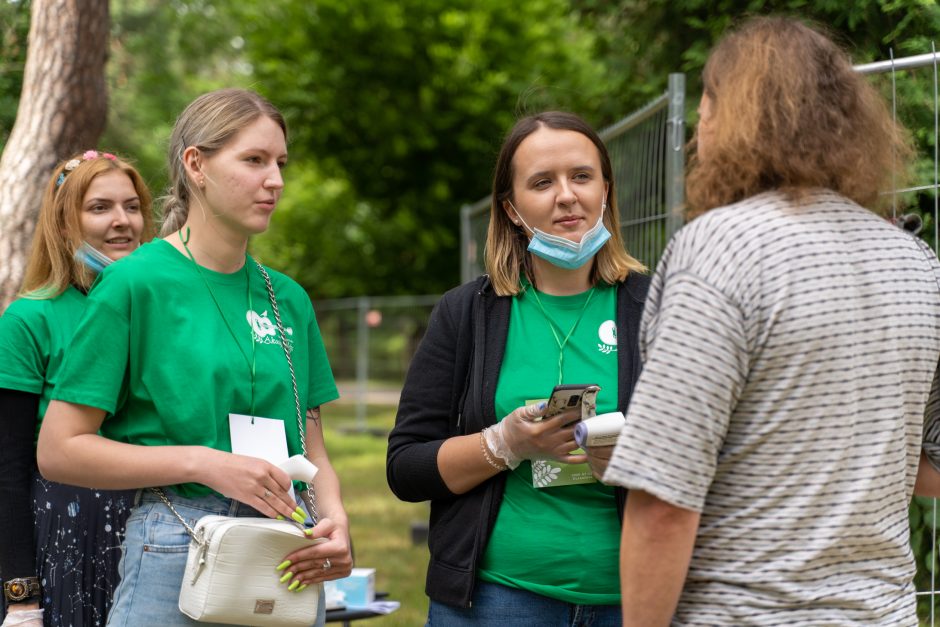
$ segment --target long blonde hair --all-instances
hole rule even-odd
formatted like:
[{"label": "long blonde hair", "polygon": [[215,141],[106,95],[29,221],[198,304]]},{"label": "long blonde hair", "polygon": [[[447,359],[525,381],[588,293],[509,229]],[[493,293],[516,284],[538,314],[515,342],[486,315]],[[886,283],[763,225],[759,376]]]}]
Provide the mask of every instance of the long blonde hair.
[{"label": "long blonde hair", "polygon": [[890,200],[878,194],[889,189],[893,176],[900,184],[905,177],[912,150],[906,131],[894,122],[884,100],[863,76],[854,71],[848,55],[819,30],[791,17],[755,17],[721,39],[709,56],[703,75],[706,96],[711,100],[712,117],[706,159],[693,156],[687,181],[688,218],[769,190],[780,190],[795,198],[809,188],[828,188],[873,210]]},{"label": "long blonde hair", "polygon": [[[139,198],[144,227],[140,237],[142,242],[149,241],[155,235],[150,192],[137,170],[124,160],[99,153],[94,157],[86,159],[87,151],[60,162],[54,170],[47,184],[40,209],[21,292],[22,297],[38,299],[53,298],[61,294],[71,283],[87,290],[95,276],[74,259],[74,254],[84,240],[81,224],[81,215],[84,196],[94,179],[103,174],[116,171],[124,172],[131,181]],[[79,164],[69,171],[65,166],[74,160]]]},{"label": "long blonde hair", "polygon": [[169,188],[161,199],[163,220],[160,235],[164,237],[180,229],[188,218],[190,201],[196,193],[187,175],[183,161],[183,152],[190,146],[197,147],[205,156],[210,156],[222,148],[244,128],[264,115],[277,123],[287,139],[287,128],[283,117],[276,107],[254,91],[237,88],[225,88],[203,94],[190,103],[177,119],[170,140],[168,154]]},{"label": "long blonde hair", "polygon": [[603,223],[612,236],[594,257],[590,280],[592,284],[602,281],[611,284],[625,280],[630,272],[646,272],[645,266],[629,254],[625,249],[621,234],[610,156],[602,140],[586,122],[572,112],[548,111],[522,118],[510,130],[501,147],[494,173],[490,215],[485,252],[485,264],[496,294],[503,296],[516,294],[521,290],[520,281],[523,275],[535,286],[535,280],[530,254],[527,250],[529,240],[524,230],[512,222],[502,206],[505,201],[512,200],[513,158],[520,144],[530,135],[542,127],[558,130],[568,130],[578,132],[590,139],[598,150],[603,178],[608,183],[607,208],[603,214]]}]

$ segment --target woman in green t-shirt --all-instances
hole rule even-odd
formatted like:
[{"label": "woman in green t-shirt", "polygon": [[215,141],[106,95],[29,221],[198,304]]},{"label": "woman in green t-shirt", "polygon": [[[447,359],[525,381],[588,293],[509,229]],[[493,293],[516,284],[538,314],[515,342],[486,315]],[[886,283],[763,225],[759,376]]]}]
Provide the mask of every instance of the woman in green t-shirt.
[{"label": "woman in green t-shirt", "polygon": [[154,236],[150,194],[140,175],[131,165],[109,153],[88,150],[61,162],[52,172],[43,197],[20,298],[12,303],[0,318],[0,416],[4,417],[0,440],[0,572],[4,578],[9,620],[27,620],[16,624],[32,627],[37,625],[87,627],[105,622],[118,578],[119,547],[133,492],[80,488],[43,479],[36,469],[36,436],[43,415],[59,380],[66,349],[86,305],[86,292],[101,268],[128,255]]},{"label": "woman in green t-shirt", "polygon": [[[292,592],[311,595],[325,580],[348,576],[352,566],[347,517],[341,501],[339,482],[327,456],[320,421],[320,405],[335,399],[337,393],[309,297],[297,283],[273,270],[262,271],[247,253],[248,238],[266,230],[284,186],[281,171],[287,160],[286,125],[278,109],[251,90],[223,89],[198,97],[177,119],[169,144],[170,191],[164,203],[163,235],[116,268],[105,270],[89,297],[89,308],[78,329],[39,440],[39,464],[44,475],[80,484],[124,488],[163,486],[175,510],[191,521],[208,514],[304,518],[291,494],[289,477],[269,460],[306,452],[319,471],[314,481],[320,519],[307,535],[328,540],[278,558],[270,570]],[[186,529],[152,491],[141,490],[127,525],[120,581],[108,625],[190,625],[177,606],[189,542]],[[276,311],[270,302],[265,273],[278,302]],[[284,325],[274,326],[275,311]],[[297,379],[296,403],[291,378]],[[284,354],[289,346],[292,368]]]},{"label": "woman in green t-shirt", "polygon": [[593,625],[600,627],[620,625],[618,563],[619,519],[624,493],[599,482],[611,447],[586,447],[587,454],[575,454],[573,421],[581,417],[578,409],[543,419],[544,401],[556,384],[595,384],[602,388],[596,400],[597,413],[625,411],[639,368],[635,336],[648,283],[643,266],[623,249],[610,158],[599,136],[578,116],[561,112],[547,112],[521,119],[506,137],[496,165],[486,252],[487,275],[448,292],[437,306],[408,373],[388,448],[387,475],[392,490],[405,501],[431,500],[429,536],[430,559],[426,589],[430,599],[428,625]]}]

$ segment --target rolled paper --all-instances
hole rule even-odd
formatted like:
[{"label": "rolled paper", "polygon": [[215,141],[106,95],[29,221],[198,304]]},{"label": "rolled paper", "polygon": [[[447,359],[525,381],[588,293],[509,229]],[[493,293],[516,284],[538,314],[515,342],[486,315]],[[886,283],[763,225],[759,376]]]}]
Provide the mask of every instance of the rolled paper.
[{"label": "rolled paper", "polygon": [[615,444],[625,423],[625,417],[620,411],[602,414],[582,421],[575,426],[574,436],[577,443],[580,447],[591,446],[606,446]]}]

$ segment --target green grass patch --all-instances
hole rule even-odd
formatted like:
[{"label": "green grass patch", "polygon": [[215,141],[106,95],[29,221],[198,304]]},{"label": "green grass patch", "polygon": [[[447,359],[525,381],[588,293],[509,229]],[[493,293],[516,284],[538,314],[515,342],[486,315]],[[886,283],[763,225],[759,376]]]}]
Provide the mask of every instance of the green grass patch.
[{"label": "green grass patch", "polygon": [[[411,539],[411,524],[416,521],[427,522],[429,510],[426,503],[405,503],[398,500],[388,488],[385,475],[386,437],[355,432],[351,427],[355,425],[355,407],[348,404],[334,403],[324,408],[325,437],[331,460],[341,479],[344,503],[349,516],[357,567],[376,567],[376,589],[390,593],[388,598],[400,601],[402,608],[390,615],[368,620],[362,624],[370,627],[413,626],[425,624],[429,599],[423,594],[428,556],[426,544],[413,545]],[[368,413],[367,426],[378,432],[388,433],[394,423],[395,407],[370,405]]]}]

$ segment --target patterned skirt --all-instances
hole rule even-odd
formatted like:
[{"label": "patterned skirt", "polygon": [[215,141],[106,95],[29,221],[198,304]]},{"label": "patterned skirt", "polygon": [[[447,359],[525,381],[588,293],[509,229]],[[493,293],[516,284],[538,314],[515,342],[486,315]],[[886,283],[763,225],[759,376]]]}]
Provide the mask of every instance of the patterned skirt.
[{"label": "patterned skirt", "polygon": [[103,627],[106,623],[113,592],[118,582],[118,570],[126,520],[133,505],[136,490],[112,491],[81,488],[48,481],[36,473],[32,488],[32,495],[36,537],[36,560],[43,593],[44,622],[46,627]]}]

